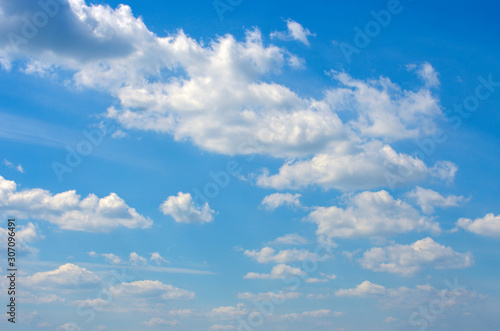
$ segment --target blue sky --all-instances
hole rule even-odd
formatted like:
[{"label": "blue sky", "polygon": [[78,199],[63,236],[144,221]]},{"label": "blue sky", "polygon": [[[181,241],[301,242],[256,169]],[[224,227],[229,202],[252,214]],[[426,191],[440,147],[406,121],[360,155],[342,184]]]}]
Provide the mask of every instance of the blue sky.
[{"label": "blue sky", "polygon": [[[242,1],[117,1],[51,0],[0,1],[0,213],[3,220],[0,243],[7,247],[7,217],[17,218],[17,326],[0,319],[1,329],[40,330],[425,330],[495,330],[498,324],[500,211],[498,201],[500,74],[498,63],[499,4],[492,1],[335,1],[330,3]],[[7,279],[3,279],[0,298],[7,303]]]}]

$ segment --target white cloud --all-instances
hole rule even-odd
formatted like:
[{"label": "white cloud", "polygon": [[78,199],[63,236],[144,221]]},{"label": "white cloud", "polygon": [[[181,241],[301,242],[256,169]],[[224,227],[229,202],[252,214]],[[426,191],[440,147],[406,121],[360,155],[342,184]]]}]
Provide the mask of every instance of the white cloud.
[{"label": "white cloud", "polygon": [[98,255],[95,251],[91,251],[87,253],[89,254],[88,255],[92,257],[97,257]]},{"label": "white cloud", "polygon": [[473,233],[485,236],[489,236],[493,237],[500,238],[500,215],[494,215],[493,213],[489,213],[482,218],[475,219],[475,220],[464,218],[459,219],[456,224],[457,226]]},{"label": "white cloud", "polygon": [[177,310],[171,310],[169,311],[169,315],[174,316],[181,318],[186,318],[190,317],[194,315],[194,311],[190,309],[179,309]]},{"label": "white cloud", "polygon": [[414,65],[409,65],[408,68],[410,70],[416,70],[417,75],[424,81],[426,86],[429,87],[438,87],[440,84],[439,77],[438,79],[438,74],[431,64],[427,62],[424,63],[418,66]]},{"label": "white cloud", "polygon": [[386,288],[380,285],[374,284],[368,281],[365,281],[360,284],[355,287],[357,288],[349,289],[341,289],[335,292],[335,296],[360,296],[377,295],[386,293]]},{"label": "white cloud", "polygon": [[215,324],[216,325],[212,325],[209,329],[209,331],[224,330],[236,330],[236,327],[235,327],[231,325],[227,325]]},{"label": "white cloud", "polygon": [[276,193],[269,195],[264,198],[261,204],[268,210],[274,210],[279,207],[283,205],[299,207],[301,205],[299,199],[301,196],[301,194],[279,193]]},{"label": "white cloud", "polygon": [[272,175],[266,170],[257,179],[257,185],[267,188],[280,189],[300,189],[315,185],[324,189],[357,190],[370,189],[380,187],[398,187],[420,181],[428,177],[432,177],[448,181],[454,178],[457,168],[452,162],[438,162],[432,167],[428,167],[419,159],[406,154],[398,153],[391,147],[378,141],[373,141],[360,145],[348,144],[326,152],[315,155],[312,159],[293,161],[289,161],[280,168],[277,174]]},{"label": "white cloud", "polygon": [[322,278],[315,278],[311,277],[306,279],[306,282],[309,283],[321,283],[328,282],[337,278],[338,277],[334,274],[329,275],[324,273],[320,273],[320,276],[324,277]]},{"label": "white cloud", "polygon": [[152,318],[148,321],[143,322],[142,324],[150,327],[159,326],[176,326],[180,324],[179,321],[175,320],[166,320],[161,318],[155,317],[153,318]]},{"label": "white cloud", "polygon": [[83,200],[74,190],[53,195],[48,191],[41,189],[28,189],[18,192],[16,182],[7,180],[0,176],[0,215],[14,215],[19,219],[27,219],[31,218],[44,220],[56,225],[62,229],[69,230],[93,232],[108,232],[120,226],[131,228],[149,228],[153,221],[137,213],[135,209],[128,206],[123,199],[112,193],[106,197],[99,199],[96,195],[91,194]]},{"label": "white cloud", "polygon": [[298,234],[294,233],[295,234],[287,234],[281,237],[276,238],[275,240],[267,244],[270,245],[303,245],[308,244],[308,240]]},{"label": "white cloud", "polygon": [[3,160],[4,165],[10,168],[15,169],[19,172],[22,173],[24,173],[24,169],[23,169],[22,165],[18,164],[17,166],[8,160],[6,159]]},{"label": "white cloud", "polygon": [[216,308],[212,309],[208,314],[208,316],[215,319],[224,320],[232,320],[240,318],[248,314],[248,310],[244,304],[240,303],[235,306],[237,307],[231,306],[223,306]]},{"label": "white cloud", "polygon": [[[36,255],[39,250],[29,245],[30,244],[44,238],[44,236],[40,234],[40,232],[37,225],[30,222],[26,225],[19,225],[16,230],[15,234],[16,244],[18,248],[18,254],[26,254],[24,253]],[[6,228],[0,228],[0,245],[6,247],[8,238],[8,234],[10,231]]]},{"label": "white cloud", "polygon": [[443,208],[450,207],[455,207],[460,206],[461,202],[462,204],[469,200],[462,196],[450,195],[446,198],[437,192],[430,189],[425,189],[418,186],[406,195],[410,198],[414,199],[421,208],[424,213],[429,214],[434,213],[435,207],[439,207]]},{"label": "white cloud", "polygon": [[445,269],[446,268],[465,268],[474,265],[473,255],[469,252],[465,253],[461,253],[454,251],[451,247],[447,247],[436,243],[433,239],[428,237],[417,241],[410,245],[401,245],[397,244],[383,248],[379,247],[368,250],[363,255],[358,261],[362,267],[370,270],[388,272],[398,274],[404,276],[410,276],[425,268]]},{"label": "white cloud", "polygon": [[100,278],[93,273],[84,268],[82,268],[76,265],[67,263],[69,264],[62,265],[57,269],[50,271],[36,273],[31,276],[23,277],[23,284],[32,288],[63,289],[84,289],[97,287],[100,283]]},{"label": "white cloud", "polygon": [[259,251],[251,250],[245,250],[244,254],[260,263],[286,263],[298,261],[311,260],[317,260],[317,256],[315,254],[303,249],[299,250],[295,249],[282,250],[277,253],[273,248],[268,247],[264,247]]},{"label": "white cloud", "polygon": [[348,203],[348,207],[344,209],[335,206],[329,207],[318,207],[308,215],[308,220],[318,225],[317,234],[338,238],[345,238],[368,237],[379,236],[384,237],[412,231],[428,231],[437,232],[441,231],[439,225],[428,218],[422,215],[410,205],[400,200],[394,199],[387,191],[371,192],[366,191],[350,197]]},{"label": "white cloud", "polygon": [[310,29],[305,28],[300,24],[288,18],[287,22],[287,32],[282,32],[276,31],[270,34],[270,38],[277,38],[283,40],[295,40],[299,41],[308,46],[310,45],[308,37],[317,35],[312,33],[308,30]]},{"label": "white cloud", "polygon": [[330,316],[339,317],[343,316],[345,314],[341,312],[332,312],[331,310],[327,309],[320,309],[322,310],[307,311],[300,313],[295,313],[279,315],[279,318],[283,320],[295,320],[312,319],[316,319]]},{"label": "white cloud", "polygon": [[384,320],[386,324],[387,323],[393,323],[397,321],[398,321],[398,319],[394,317],[388,317]]},{"label": "white cloud", "polygon": [[168,300],[191,299],[195,297],[195,293],[194,292],[178,288],[171,285],[165,284],[159,281],[143,280],[145,281],[137,281],[129,283],[121,283],[110,288],[110,290],[113,295],[125,297],[148,298],[156,298],[164,300]]},{"label": "white cloud", "polygon": [[170,263],[159,254],[161,253],[155,252],[153,253],[151,253],[151,257],[150,258],[151,260],[156,262],[157,265],[160,265]]},{"label": "white cloud", "polygon": [[207,223],[213,221],[215,212],[211,209],[207,203],[201,208],[196,206],[192,198],[190,193],[185,193],[179,192],[177,196],[171,196],[166,199],[160,207],[163,214],[172,216],[177,223]]},{"label": "white cloud", "polygon": [[139,255],[135,252],[131,252],[130,255],[129,260],[132,265],[146,265],[147,263],[147,259]]},{"label": "white cloud", "polygon": [[45,305],[51,303],[60,303],[65,302],[65,298],[62,298],[54,294],[50,294],[42,296],[40,296],[24,291],[18,291],[19,301],[23,303],[36,304],[43,304]]},{"label": "white cloud", "polygon": [[295,292],[288,292],[280,291],[278,292],[270,292],[254,293],[250,292],[238,293],[237,297],[238,299],[254,301],[272,300],[274,302],[282,302],[286,300],[297,299],[301,297],[301,293]]},{"label": "white cloud", "polygon": [[278,264],[273,267],[270,274],[266,274],[251,272],[244,276],[245,279],[284,279],[289,278],[292,276],[303,276],[307,274],[303,270],[296,268],[283,264]]},{"label": "white cloud", "polygon": [[58,327],[56,330],[69,331],[78,331],[82,330],[77,324],[72,322],[68,322]]},{"label": "white cloud", "polygon": [[106,259],[106,261],[112,264],[118,264],[122,263],[122,259],[114,254],[110,253],[105,253],[101,255]]}]

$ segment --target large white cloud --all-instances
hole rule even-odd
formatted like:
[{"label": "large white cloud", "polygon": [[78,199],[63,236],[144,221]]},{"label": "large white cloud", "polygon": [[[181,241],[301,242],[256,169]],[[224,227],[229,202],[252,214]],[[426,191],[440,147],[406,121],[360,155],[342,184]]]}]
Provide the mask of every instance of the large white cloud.
[{"label": "large white cloud", "polygon": [[[323,97],[317,99],[299,95],[286,86],[272,81],[281,72],[302,63],[286,49],[266,43],[258,29],[248,30],[245,39],[240,41],[228,34],[205,43],[196,41],[181,30],[163,37],[150,32],[140,18],[135,18],[129,6],[121,5],[115,9],[102,5],[88,5],[82,0],[73,0],[59,8],[59,13],[31,39],[15,48],[3,37],[0,58],[5,68],[12,67],[11,61],[31,59],[30,64],[37,63],[37,70],[24,70],[29,73],[57,69],[73,73],[73,84],[106,91],[120,100],[119,105],[108,108],[107,115],[128,129],[147,130],[170,134],[177,140],[188,140],[206,150],[224,154],[266,154],[278,157],[316,157],[285,164],[278,175],[260,177],[259,185],[278,188],[317,185],[327,188],[354,189],[388,186],[384,174],[400,171],[413,174],[403,178],[403,182],[413,182],[437,173],[420,160],[405,154],[398,154],[390,146],[380,143],[425,136],[435,131],[434,119],[441,115],[439,101],[426,86],[412,90],[405,90],[387,78],[357,80],[344,73],[332,71],[333,87],[325,87]],[[25,7],[2,0],[0,4],[5,19],[0,20],[0,31],[21,31],[23,14],[28,17],[41,9],[34,3]],[[306,43],[309,32],[294,21],[288,20],[289,36]],[[427,63],[424,71],[430,80],[433,68]],[[441,172],[441,176],[454,177],[449,163],[447,172]],[[376,139],[374,143],[366,143],[367,139]]]},{"label": "large white cloud", "polygon": [[28,219],[33,218],[47,221],[56,225],[62,229],[69,230],[93,232],[108,232],[120,226],[131,228],[148,228],[153,224],[152,220],[137,213],[135,209],[128,206],[115,192],[101,199],[92,194],[83,199],[73,190],[53,195],[48,190],[38,189],[29,189],[18,191],[16,182],[7,180],[0,176],[0,214],[4,216],[12,216],[19,219]]},{"label": "large white cloud", "polygon": [[451,247],[447,247],[436,243],[433,239],[428,237],[417,241],[410,245],[403,245],[397,244],[390,246],[373,248],[365,252],[358,261],[362,267],[370,270],[388,272],[398,274],[404,276],[410,276],[425,268],[445,269],[446,268],[466,268],[474,265],[474,260],[471,252],[463,253],[454,251]]},{"label": "large white cloud", "polygon": [[480,235],[493,237],[500,238],[500,215],[494,215],[493,213],[489,213],[482,218],[479,218],[474,220],[466,218],[460,218],[455,225],[466,230]]},{"label": "large white cloud", "polygon": [[308,215],[308,220],[318,225],[317,234],[337,238],[345,238],[368,237],[379,236],[384,237],[412,231],[428,231],[437,232],[441,231],[439,225],[428,218],[422,215],[414,208],[401,200],[395,199],[386,191],[372,192],[366,191],[350,197],[347,208],[343,209],[335,206],[329,207],[318,207]]},{"label": "large white cloud", "polygon": [[213,221],[215,212],[210,208],[208,203],[206,203],[201,207],[196,206],[190,193],[185,193],[179,192],[177,196],[171,196],[166,199],[160,207],[163,214],[172,216],[177,223],[208,223]]}]

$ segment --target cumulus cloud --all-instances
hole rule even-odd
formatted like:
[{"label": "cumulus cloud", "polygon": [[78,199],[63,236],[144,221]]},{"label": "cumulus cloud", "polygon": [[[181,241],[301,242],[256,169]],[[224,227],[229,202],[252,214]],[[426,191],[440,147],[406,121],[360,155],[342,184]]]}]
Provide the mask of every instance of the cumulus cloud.
[{"label": "cumulus cloud", "polygon": [[129,283],[121,283],[110,288],[111,294],[122,297],[149,298],[154,298],[164,300],[168,300],[191,299],[195,297],[195,293],[194,292],[178,288],[171,285],[165,284],[159,281],[143,280],[145,281],[137,281]]},{"label": "cumulus cloud", "polygon": [[161,318],[155,317],[153,318],[152,318],[148,321],[143,322],[142,324],[146,326],[152,327],[159,326],[176,326],[180,324],[179,321],[175,320],[166,320]]},{"label": "cumulus cloud", "polygon": [[298,292],[290,292],[280,291],[278,292],[270,292],[254,293],[250,292],[238,293],[237,297],[238,299],[254,301],[272,300],[274,302],[278,302],[276,301],[282,302],[285,300],[296,299],[301,298],[302,294]]},{"label": "cumulus cloud", "polygon": [[39,188],[17,191],[16,182],[7,180],[0,176],[0,214],[5,216],[14,215],[19,219],[28,219],[33,218],[47,221],[58,226],[62,229],[69,230],[92,232],[108,232],[118,227],[135,228],[150,228],[153,221],[137,213],[135,209],[128,206],[115,192],[101,199],[92,194],[83,199],[73,190],[53,195],[48,191]]},{"label": "cumulus cloud", "polygon": [[344,313],[340,312],[334,312],[328,309],[319,309],[321,310],[307,311],[300,313],[295,313],[279,315],[280,320],[289,320],[296,321],[294,320],[315,319],[322,318],[331,316],[336,317],[340,317],[344,315]]},{"label": "cumulus cloud", "polygon": [[84,268],[82,268],[76,265],[68,263],[69,264],[62,265],[58,268],[52,271],[40,272],[33,274],[33,275],[22,278],[22,283],[28,287],[46,289],[82,289],[95,288],[99,285],[101,280],[98,276]]},{"label": "cumulus cloud", "polygon": [[378,271],[393,273],[403,276],[410,276],[425,268],[445,269],[446,268],[465,268],[474,265],[472,253],[462,253],[454,251],[451,247],[447,247],[436,243],[433,239],[428,237],[417,241],[410,245],[403,245],[397,244],[390,246],[373,248],[365,252],[362,257],[357,260],[363,268]]},{"label": "cumulus cloud", "polygon": [[281,237],[276,238],[275,240],[267,244],[272,245],[303,245],[308,244],[308,240],[298,234],[294,233],[295,234],[287,234]]},{"label": "cumulus cloud", "polygon": [[368,281],[364,281],[352,289],[341,289],[335,292],[335,296],[365,296],[372,295],[385,294],[386,288],[380,285],[374,284]]},{"label": "cumulus cloud", "polygon": [[376,236],[385,237],[411,231],[425,231],[440,232],[439,224],[422,215],[414,208],[405,202],[394,198],[385,190],[377,192],[363,192],[349,198],[348,207],[344,209],[335,206],[329,207],[318,207],[308,215],[308,220],[317,224],[318,228],[316,232],[319,235],[325,235],[329,237],[343,238],[371,237]]},{"label": "cumulus cloud", "polygon": [[240,303],[235,306],[223,306],[216,308],[212,309],[208,314],[208,316],[215,319],[224,320],[234,320],[242,317],[248,314],[248,310],[244,304]]},{"label": "cumulus cloud", "polygon": [[418,186],[416,188],[407,194],[408,197],[416,201],[416,202],[421,208],[424,213],[429,214],[434,213],[436,207],[446,208],[447,207],[455,207],[460,206],[460,204],[469,201],[465,197],[461,196],[450,195],[447,197],[442,196],[442,195],[435,191],[430,189],[425,189]]},{"label": "cumulus cloud", "polygon": [[286,263],[298,261],[311,260],[317,260],[317,256],[315,254],[303,249],[299,250],[295,249],[283,250],[277,253],[273,248],[267,247],[263,247],[260,251],[252,250],[245,250],[244,254],[260,263]]},{"label": "cumulus cloud", "polygon": [[132,265],[146,265],[147,263],[147,259],[139,255],[135,252],[131,252],[130,255],[129,260]]},{"label": "cumulus cloud", "polygon": [[105,253],[101,255],[106,259],[106,261],[112,264],[118,264],[122,263],[122,259],[114,254],[110,253]]},{"label": "cumulus cloud", "polygon": [[55,330],[60,331],[78,331],[82,330],[77,324],[72,322],[68,322],[60,326]]},{"label": "cumulus cloud", "polygon": [[171,196],[166,199],[160,207],[163,214],[172,216],[177,223],[207,223],[213,221],[215,212],[209,207],[208,203],[205,203],[203,207],[197,207],[194,202],[190,193],[185,193],[179,192],[177,196]]},{"label": "cumulus cloud", "polygon": [[284,279],[289,278],[293,276],[303,276],[307,274],[304,271],[298,268],[296,268],[283,264],[278,264],[273,267],[270,274],[266,274],[251,272],[244,276],[245,279]]},{"label": "cumulus cloud", "polygon": [[287,31],[285,32],[276,31],[270,34],[270,38],[275,38],[283,40],[295,40],[300,42],[308,46],[310,45],[308,37],[317,35],[312,33],[308,30],[310,29],[305,28],[300,24],[290,19],[286,20],[287,26]]},{"label": "cumulus cloud", "polygon": [[[106,91],[119,99],[119,104],[108,109],[107,116],[119,122],[123,128],[153,131],[171,135],[178,141],[188,140],[205,150],[229,155],[242,154],[263,154],[287,158],[314,158],[284,164],[278,176],[260,178],[259,185],[278,188],[317,185],[327,188],[354,189],[370,189],[388,184],[382,174],[399,170],[414,173],[402,181],[406,183],[420,180],[428,175],[453,177],[449,167],[428,167],[420,160],[405,154],[398,154],[389,146],[375,146],[365,143],[366,138],[387,142],[404,139],[411,139],[431,134],[435,128],[434,119],[442,115],[439,101],[426,86],[412,91],[404,89],[386,78],[357,80],[342,72],[331,72],[335,87],[325,88],[322,99],[299,95],[286,86],[272,82],[269,78],[301,62],[286,49],[265,43],[259,29],[249,30],[241,42],[228,34],[203,43],[190,38],[181,30],[163,37],[151,33],[140,18],[134,16],[129,6],[121,5],[114,9],[104,5],[87,5],[83,0],[77,0],[60,6],[58,15],[31,41],[14,46],[4,34],[0,40],[0,58],[4,68],[12,67],[12,61],[30,59],[43,68],[73,72],[72,81],[74,85]],[[0,20],[0,31],[21,31],[23,15],[31,15],[39,9],[35,3],[24,6],[1,3],[2,13],[11,19]],[[286,37],[306,43],[311,33],[296,22],[288,19]]]},{"label": "cumulus cloud", "polygon": [[319,278],[311,277],[306,279],[306,282],[309,283],[321,283],[328,282],[337,278],[338,277],[334,274],[329,275],[324,273],[320,273],[320,276],[323,278]]},{"label": "cumulus cloud", "polygon": [[474,220],[466,218],[461,218],[457,221],[456,225],[461,228],[473,233],[485,236],[489,236],[493,237],[500,238],[500,215],[494,215],[493,213],[489,213],[482,218],[478,218]]},{"label": "cumulus cloud", "polygon": [[299,199],[301,196],[301,194],[281,193],[275,193],[270,195],[269,195],[264,198],[261,204],[263,206],[268,210],[274,210],[279,207],[283,205],[299,207],[301,205]]}]

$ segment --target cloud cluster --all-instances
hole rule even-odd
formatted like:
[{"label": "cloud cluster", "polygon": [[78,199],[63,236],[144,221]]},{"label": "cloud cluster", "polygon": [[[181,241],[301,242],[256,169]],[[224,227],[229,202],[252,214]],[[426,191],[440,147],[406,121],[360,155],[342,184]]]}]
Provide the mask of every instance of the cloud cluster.
[{"label": "cloud cluster", "polygon": [[185,193],[179,192],[177,196],[171,196],[166,199],[160,207],[163,214],[172,216],[177,223],[208,223],[213,221],[215,212],[209,206],[206,202],[203,207],[196,206],[190,193]]},{"label": "cloud cluster", "polygon": [[124,200],[114,193],[102,198],[92,194],[83,199],[73,190],[53,195],[48,190],[38,189],[28,189],[18,192],[16,182],[7,180],[0,176],[0,214],[5,217],[12,215],[19,219],[37,219],[44,220],[56,225],[62,229],[69,230],[92,232],[108,232],[120,226],[128,228],[148,228],[153,224],[152,220],[137,213],[135,209],[127,205]]},{"label": "cloud cluster", "polygon": [[461,228],[473,233],[485,236],[500,238],[500,215],[494,215],[493,213],[489,213],[482,218],[479,218],[474,220],[466,218],[461,218],[457,221],[456,225]]}]

